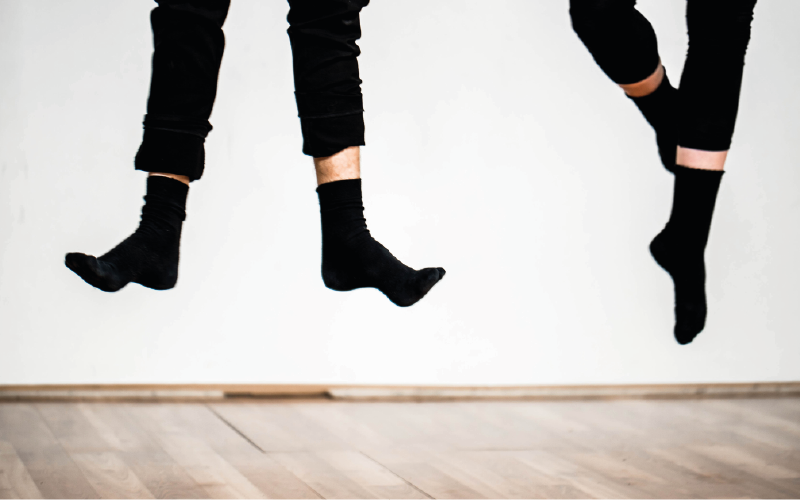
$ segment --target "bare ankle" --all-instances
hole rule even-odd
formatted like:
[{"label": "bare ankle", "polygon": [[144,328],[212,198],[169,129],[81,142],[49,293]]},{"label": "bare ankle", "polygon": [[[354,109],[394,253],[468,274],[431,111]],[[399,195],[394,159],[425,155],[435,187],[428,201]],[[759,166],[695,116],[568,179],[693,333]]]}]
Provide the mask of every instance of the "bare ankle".
[{"label": "bare ankle", "polygon": [[356,179],[360,179],[360,148],[357,146],[351,146],[340,151],[331,156],[325,157],[314,158],[314,162],[317,180],[317,185],[341,180]]},{"label": "bare ankle", "polygon": [[188,176],[182,175],[173,174],[169,173],[151,172],[148,176],[161,176],[166,177],[180,181],[188,186],[190,184],[190,180]]},{"label": "bare ankle", "polygon": [[678,146],[677,153],[676,163],[684,167],[703,170],[723,171],[728,151],[708,151],[686,148]]}]

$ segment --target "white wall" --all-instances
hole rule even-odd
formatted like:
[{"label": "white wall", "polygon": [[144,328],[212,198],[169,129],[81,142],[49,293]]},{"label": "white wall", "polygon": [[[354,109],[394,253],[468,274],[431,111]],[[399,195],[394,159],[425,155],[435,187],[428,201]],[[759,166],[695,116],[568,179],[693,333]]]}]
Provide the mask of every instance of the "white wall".
[{"label": "white wall", "polygon": [[[113,295],[90,287],[62,265],[68,251],[102,254],[136,228],[145,175],[132,169],[148,90],[151,47],[148,13],[154,3],[128,0],[0,0],[0,383],[115,383],[186,382],[469,384],[539,384],[800,380],[800,267],[797,260],[800,228],[800,95],[798,1],[765,0],[757,6],[737,128],[708,249],[710,315],[707,328],[691,346],[679,347],[672,338],[671,280],[650,259],[646,246],[669,216],[672,180],[658,163],[651,131],[633,106],[600,71],[570,28],[566,1],[493,0],[375,1],[363,13],[362,59],[368,146],[362,150],[366,213],[373,234],[410,266],[445,266],[448,275],[419,305],[400,310],[373,289],[342,294],[324,289],[319,274],[320,235],[312,162],[300,153],[301,137],[294,103],[285,1],[234,0],[225,29],[228,41],[207,148],[207,176],[191,187],[178,288],[160,293],[133,284]],[[655,25],[666,67],[677,82],[686,44],[683,1],[643,0],[640,7]]]}]

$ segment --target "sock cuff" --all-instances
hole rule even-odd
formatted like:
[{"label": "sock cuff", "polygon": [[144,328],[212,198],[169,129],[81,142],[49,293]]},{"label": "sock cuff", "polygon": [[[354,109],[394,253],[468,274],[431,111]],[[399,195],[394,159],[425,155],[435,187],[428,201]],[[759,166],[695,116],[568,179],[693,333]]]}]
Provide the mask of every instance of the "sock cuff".
[{"label": "sock cuff", "polygon": [[147,181],[147,190],[145,198],[145,206],[142,213],[155,211],[159,213],[174,213],[170,218],[178,218],[182,221],[185,220],[186,199],[188,194],[189,186],[180,181],[164,176],[148,176]]},{"label": "sock cuff", "polygon": [[361,202],[362,198],[361,179],[348,179],[321,184],[316,190],[319,198],[320,206],[327,206],[345,202],[351,202],[356,201]]},{"label": "sock cuff", "polygon": [[711,180],[719,181],[725,172],[721,170],[711,170],[688,167],[676,164],[673,173],[677,176],[689,179],[696,179],[700,181],[713,181]]},{"label": "sock cuff", "polygon": [[178,180],[166,176],[156,175],[152,175],[147,177],[147,194],[154,194],[167,197],[174,201],[179,202],[184,205],[188,194],[189,186]]}]

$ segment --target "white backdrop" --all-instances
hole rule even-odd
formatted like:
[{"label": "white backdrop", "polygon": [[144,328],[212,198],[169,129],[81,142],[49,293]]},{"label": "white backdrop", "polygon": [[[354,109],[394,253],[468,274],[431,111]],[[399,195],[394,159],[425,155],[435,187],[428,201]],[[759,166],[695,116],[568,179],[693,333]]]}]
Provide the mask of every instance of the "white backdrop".
[{"label": "white backdrop", "polygon": [[[62,264],[67,251],[102,254],[137,227],[145,174],[132,170],[149,84],[151,2],[126,0],[0,0],[0,383],[172,383],[197,382],[427,384],[557,384],[800,380],[800,267],[797,262],[800,227],[800,134],[799,1],[773,0],[757,5],[736,132],[707,253],[710,315],[706,330],[689,346],[679,347],[672,337],[672,288],[668,276],[652,262],[646,247],[670,214],[672,179],[658,163],[652,133],[635,108],[599,69],[570,28],[567,1],[492,0],[375,1],[362,12],[362,65],[368,146],[362,149],[366,212],[372,233],[406,263],[415,267],[444,266],[448,275],[423,301],[409,309],[397,308],[374,289],[341,294],[325,289],[319,276],[320,236],[313,167],[300,152],[301,136],[294,102],[285,1],[234,0],[225,28],[227,43],[207,148],[207,173],[190,191],[178,288],[160,293],[133,284],[113,295],[89,287]],[[663,59],[673,80],[678,82],[686,46],[683,1],[640,1],[658,34]]]}]

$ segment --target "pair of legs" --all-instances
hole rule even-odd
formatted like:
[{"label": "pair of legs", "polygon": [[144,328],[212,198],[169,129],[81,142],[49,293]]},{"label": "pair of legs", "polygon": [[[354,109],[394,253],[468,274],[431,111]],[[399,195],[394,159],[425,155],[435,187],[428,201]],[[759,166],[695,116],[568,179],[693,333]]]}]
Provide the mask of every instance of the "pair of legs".
[{"label": "pair of legs", "polygon": [[[709,151],[683,147],[678,145],[676,151],[676,164],[685,166],[690,168],[719,171],[723,171],[728,152],[728,150],[720,151]],[[660,87],[663,82],[666,72],[660,61],[657,68],[650,76],[641,81],[629,84],[619,84],[620,88],[624,91],[626,95],[632,98],[641,98],[652,94]]]},{"label": "pair of legs", "polygon": [[573,27],[600,67],[634,102],[655,131],[659,153],[664,166],[675,175],[672,213],[666,226],[652,242],[650,248],[653,257],[672,277],[675,293],[675,337],[680,344],[690,343],[704,327],[707,316],[704,255],[716,198],[735,125],[746,49],[750,39],[750,27],[756,0],[687,0],[687,18],[689,47],[679,89],[672,88],[660,59],[655,35],[650,24],[635,8],[635,0],[571,0],[570,11]]},{"label": "pair of legs", "polygon": [[[135,159],[135,168],[149,173],[141,223],[135,233],[100,258],[78,253],[67,254],[65,264],[90,284],[104,291],[117,291],[132,281],[154,289],[171,289],[177,281],[180,236],[189,184],[201,178],[205,165],[204,140],[212,128],[209,121],[217,89],[217,80],[225,44],[222,28],[231,0],[156,0],[159,5],[151,14],[154,42],[153,69],[142,143]],[[316,170],[322,222],[322,278],[327,287],[341,291],[367,287],[377,288],[398,306],[410,306],[422,298],[445,274],[443,268],[428,268],[417,271],[405,266],[371,236],[364,220],[361,190],[359,147],[364,144],[363,109],[357,58],[361,51],[356,43],[361,33],[358,13],[370,0],[289,0],[289,35],[292,48],[296,98],[304,140],[303,153],[313,157]]]}]

